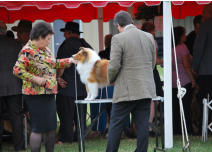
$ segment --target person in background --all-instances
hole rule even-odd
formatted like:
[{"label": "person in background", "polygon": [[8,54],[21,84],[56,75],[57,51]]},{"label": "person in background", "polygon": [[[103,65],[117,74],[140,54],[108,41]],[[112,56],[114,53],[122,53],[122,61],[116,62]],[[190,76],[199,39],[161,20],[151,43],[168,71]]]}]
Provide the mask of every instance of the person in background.
[{"label": "person in background", "polygon": [[[192,121],[191,112],[192,94],[192,90],[196,85],[195,79],[193,74],[192,71],[191,62],[192,64],[192,58],[188,49],[184,42],[186,41],[185,28],[180,26],[179,26],[174,28],[174,33],[176,52],[177,62],[179,77],[181,84],[181,86],[185,88],[186,89],[186,93],[184,97],[182,99],[185,117],[187,128],[187,130],[189,134],[193,134]],[[173,102],[172,106],[173,110],[173,130],[174,134],[181,134],[181,130],[180,111],[179,100],[177,97],[178,90],[177,89],[177,80],[175,64],[174,56],[174,52],[173,51],[172,70],[172,92],[173,92],[172,96]]]},{"label": "person in background", "polygon": [[111,44],[111,49],[110,60],[108,64],[108,79],[109,83],[114,84],[114,91],[113,100],[110,123],[108,137],[107,147],[106,152],[117,152],[119,148],[120,141],[120,137],[126,121],[129,114],[132,113],[134,119],[136,124],[137,138],[137,147],[135,151],[140,152],[147,152],[148,147],[149,127],[150,104],[152,99],[156,97],[155,84],[154,85],[153,71],[156,61],[155,54],[155,44],[153,36],[150,34],[142,31],[133,25],[133,21],[129,13],[124,11],[119,11],[121,12],[116,13],[114,19],[114,25],[116,26],[120,33],[113,36]]},{"label": "person in background", "polygon": [[191,55],[193,55],[193,48],[197,33],[198,33],[200,25],[202,21],[202,15],[199,15],[195,16],[193,20],[194,30],[190,32],[187,36],[185,44],[187,45],[188,50],[189,50]]},{"label": "person in background", "polygon": [[12,69],[18,57],[18,54],[22,47],[16,40],[10,38],[6,35],[7,27],[5,23],[1,21],[0,22],[0,81],[1,79],[0,86],[0,150],[1,148],[1,140],[3,132],[3,113],[2,111],[3,101],[6,106],[7,111],[8,111],[12,129],[14,148],[15,152],[17,152],[24,149],[23,125],[22,103],[22,93],[21,88],[22,84],[20,80],[13,75]]},{"label": "person in background", "polygon": [[111,44],[111,40],[113,35],[112,34],[108,34],[104,36],[106,37],[104,39],[105,49],[100,51],[99,54],[99,56],[102,58],[100,59],[105,59],[110,60],[110,56]]},{"label": "person in background", "polygon": [[32,29],[32,22],[27,20],[20,20],[20,21],[17,26],[13,26],[12,29],[14,32],[17,32],[17,39],[21,44],[23,46],[29,41],[31,29]]},{"label": "person in background", "polygon": [[[194,30],[189,33],[186,38],[186,42],[185,43],[187,47],[190,52],[190,53],[193,57],[193,49],[196,37],[199,30],[200,24],[201,24],[203,19],[202,15],[198,15],[196,16],[195,16],[193,20]],[[196,99],[199,99],[199,87],[197,86],[193,89],[192,106],[191,104],[192,108],[192,116],[193,120],[192,120],[194,128],[195,134],[199,128],[198,129],[200,123],[199,122],[198,116],[200,111],[198,107],[198,100]],[[198,84],[198,80],[197,76],[195,76],[196,81],[197,83]]]},{"label": "person in background", "polygon": [[[20,43],[22,47],[29,41],[30,37],[30,33],[32,29],[32,22],[27,20],[20,20],[17,26],[13,26],[12,29],[15,32],[17,32],[17,38],[16,40]],[[23,111],[28,118],[29,120],[29,116],[27,104],[25,102],[23,98]]]},{"label": "person in background", "polygon": [[13,69],[13,73],[19,78],[23,80],[23,84],[22,89],[24,95],[24,99],[28,107],[30,118],[31,131],[30,140],[30,148],[32,152],[40,152],[41,148],[42,136],[45,146],[46,152],[53,152],[56,138],[56,129],[57,125],[56,110],[55,94],[57,93],[57,87],[56,76],[54,70],[56,68],[65,68],[69,67],[71,63],[74,63],[74,59],[70,58],[55,60],[51,51],[47,46],[50,44],[51,38],[54,33],[50,24],[45,22],[40,22],[35,24],[32,30],[30,35],[30,39],[27,43],[22,49],[19,57]]},{"label": "person in background", "polygon": [[[65,142],[72,143],[73,141],[77,141],[77,128],[78,124],[76,106],[75,102],[76,98],[75,81],[75,68],[76,67],[72,66],[70,68],[58,70],[58,74],[59,74],[57,79],[59,86],[57,97],[56,96],[57,112],[60,120],[60,124],[58,140],[57,144],[61,144]],[[57,58],[58,59],[70,57],[75,54],[80,50],[80,47],[86,47],[91,48],[91,47],[84,39],[80,38],[80,33],[82,33],[79,29],[79,24],[74,22],[68,22],[65,24],[65,28],[61,28],[60,31],[65,33],[64,34],[65,39],[64,41],[58,49]],[[82,100],[87,97],[85,96],[87,95],[86,91],[85,86],[80,80],[79,74],[77,73],[76,72],[77,88],[77,98],[78,100]],[[86,121],[86,113],[87,109],[85,104],[83,108],[84,114],[84,124]],[[74,133],[74,123],[76,129]]]},{"label": "person in background", "polygon": [[6,35],[10,38],[14,39],[15,38],[14,33],[10,30],[9,29],[6,33]]},{"label": "person in background", "polygon": [[[155,66],[154,70],[153,71],[155,84],[156,86],[156,92],[157,96],[159,96],[163,97],[163,94],[162,83],[160,79],[159,72],[158,74],[157,66]],[[155,27],[153,23],[149,22],[144,22],[141,28],[141,30],[145,31],[146,32],[151,33],[155,38]],[[149,122],[151,123],[149,124],[152,124],[155,114],[155,106],[154,101],[151,101],[150,118]],[[155,40],[156,50],[156,65],[160,65],[164,64],[163,63],[163,60],[159,58],[157,54],[158,50],[158,46],[156,41]],[[154,133],[152,129],[152,127],[149,128],[150,134],[151,135],[155,134]]]},{"label": "person in background", "polygon": [[193,60],[192,65],[193,71],[197,76],[198,81],[197,82],[199,86],[198,104],[199,110],[200,110],[198,119],[200,123],[199,124],[199,133],[201,133],[202,129],[203,110],[203,106],[202,102],[203,98],[207,99],[209,94],[210,100],[212,96],[212,67],[211,69],[212,61],[212,27],[212,4],[208,4],[210,5],[205,5],[203,9],[203,21],[200,26],[199,30],[197,34],[193,49]]}]

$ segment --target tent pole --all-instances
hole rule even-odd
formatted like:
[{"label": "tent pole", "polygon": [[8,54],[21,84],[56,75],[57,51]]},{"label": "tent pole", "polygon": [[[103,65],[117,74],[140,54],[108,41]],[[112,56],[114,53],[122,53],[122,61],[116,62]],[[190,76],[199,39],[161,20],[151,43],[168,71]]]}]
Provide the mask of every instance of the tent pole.
[{"label": "tent pole", "polygon": [[98,30],[99,44],[99,51],[104,49],[103,38],[104,33],[103,32],[103,8],[98,8]]},{"label": "tent pole", "polygon": [[[54,57],[56,57],[55,50],[55,44],[54,46],[55,42],[54,41],[55,35],[53,33],[51,41],[51,46],[52,48],[51,49]],[[51,25],[54,30],[54,25],[52,21]]]},{"label": "tent pole", "polygon": [[172,19],[171,12],[171,3],[168,1],[163,1],[163,45],[164,65],[164,130],[165,136],[164,134],[165,140],[165,148],[172,148],[173,146],[173,134],[172,115],[172,62],[171,35],[171,17]]}]

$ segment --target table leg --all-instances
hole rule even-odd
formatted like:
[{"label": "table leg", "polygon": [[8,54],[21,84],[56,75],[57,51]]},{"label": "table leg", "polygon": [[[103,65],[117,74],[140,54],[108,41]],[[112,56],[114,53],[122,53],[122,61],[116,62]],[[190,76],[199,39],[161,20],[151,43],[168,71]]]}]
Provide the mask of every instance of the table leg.
[{"label": "table leg", "polygon": [[163,108],[163,104],[161,101],[160,106],[160,123],[161,127],[160,125],[161,131],[161,140],[162,144],[162,148],[163,150],[165,146],[164,145],[164,124],[163,126],[164,122],[163,120],[164,120],[162,117],[163,112],[164,112]]},{"label": "table leg", "polygon": [[85,117],[84,112],[84,107],[83,109],[84,105],[82,104],[80,104],[80,119],[81,123],[80,121],[81,125],[81,129],[82,143],[82,148],[83,148],[82,152],[85,152],[85,131],[86,127],[85,126],[87,125],[83,123],[85,123],[84,119],[85,121],[84,115]]},{"label": "table leg", "polygon": [[85,152],[85,143],[84,128],[85,130],[84,125],[85,127],[84,122],[84,118],[83,111],[84,113],[83,106],[82,104],[76,104],[77,111],[78,117],[77,115],[78,119],[78,144],[79,152]]},{"label": "table leg", "polygon": [[158,102],[154,101],[155,115],[155,127],[156,129],[155,130],[156,142],[156,146],[158,149],[158,123],[157,125],[158,121],[158,117],[157,108],[157,103]]}]

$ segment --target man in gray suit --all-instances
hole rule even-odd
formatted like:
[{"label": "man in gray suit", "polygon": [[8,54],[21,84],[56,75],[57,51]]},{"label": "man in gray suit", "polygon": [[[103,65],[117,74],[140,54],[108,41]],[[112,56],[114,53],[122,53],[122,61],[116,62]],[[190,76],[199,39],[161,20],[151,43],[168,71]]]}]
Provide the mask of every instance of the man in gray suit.
[{"label": "man in gray suit", "polygon": [[200,88],[198,100],[200,108],[199,118],[200,122],[199,131],[201,131],[202,121],[202,99],[207,97],[209,93],[211,99],[212,95],[212,4],[211,4],[204,6],[203,13],[203,23],[201,23],[195,42],[193,50],[193,64],[192,66],[194,71],[198,76],[198,81],[197,81]]},{"label": "man in gray suit", "polygon": [[0,147],[1,145],[1,138],[3,129],[2,126],[3,119],[2,116],[2,106],[3,102],[4,102],[7,108],[9,114],[13,132],[13,139],[15,151],[16,152],[23,149],[24,148],[23,127],[23,115],[21,111],[22,111],[22,83],[20,79],[16,78],[13,74],[13,67],[18,57],[18,54],[22,47],[20,43],[15,40],[10,38],[6,36],[6,32],[7,28],[5,23],[1,21],[0,22]]},{"label": "man in gray suit", "polygon": [[148,33],[142,31],[138,29],[132,24],[133,22],[131,17],[129,13],[121,11],[115,15],[114,20],[114,24],[118,29],[120,33],[114,36],[113,35],[111,50],[110,59],[108,66],[108,79],[110,83],[114,83],[114,90],[113,101],[109,131],[108,141],[107,148],[106,152],[117,152],[119,147],[120,141],[120,136],[129,113],[132,113],[136,123],[137,135],[137,145],[136,152],[147,152],[148,146],[148,141],[149,133],[148,135],[149,125],[150,103],[152,98],[156,97],[155,84],[154,85],[153,71],[156,62],[155,53],[155,43],[152,35]]}]

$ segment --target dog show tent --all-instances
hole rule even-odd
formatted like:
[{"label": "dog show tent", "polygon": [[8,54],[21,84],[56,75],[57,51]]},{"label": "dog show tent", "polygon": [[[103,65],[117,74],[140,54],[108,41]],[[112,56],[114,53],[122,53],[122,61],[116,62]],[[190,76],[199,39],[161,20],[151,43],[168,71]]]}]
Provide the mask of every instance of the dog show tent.
[{"label": "dog show tent", "polygon": [[[137,13],[137,7],[143,4],[150,6],[156,6],[161,4],[163,2],[157,1],[144,1],[142,2],[126,1],[67,1],[5,1],[0,1],[0,20],[4,21],[7,23],[12,23],[17,20],[24,19],[34,21],[38,19],[41,19],[48,22],[52,22],[57,19],[60,19],[66,22],[76,19],[82,20],[84,22],[89,22],[92,20],[98,20],[99,40],[100,48],[104,47],[103,46],[103,21],[106,22],[113,18],[115,13],[121,10],[125,10],[132,14]],[[194,16],[202,14],[202,10],[205,5],[210,3],[212,1],[198,1],[194,2],[190,1],[189,2],[177,1],[172,2],[164,1],[163,4],[163,47],[164,61],[164,119],[165,141],[165,148],[172,148],[173,146],[172,116],[172,73],[171,66],[172,68],[171,41],[171,36],[172,16],[177,19],[182,19],[188,16]]]},{"label": "dog show tent", "polygon": [[[24,19],[32,21],[39,19],[41,19],[48,22],[52,22],[57,19],[60,19],[66,22],[76,19],[82,20],[84,22],[89,22],[94,19],[98,19],[98,9],[102,7],[104,15],[102,17],[104,22],[106,22],[113,18],[115,13],[121,10],[127,10],[127,8],[132,7],[133,9],[133,13],[137,12],[137,7],[143,4],[150,6],[160,5],[163,2],[157,1],[144,1],[142,2],[134,1],[79,1],[0,1],[0,19],[7,23],[12,23],[17,20]],[[172,1],[172,11],[173,17],[177,19],[184,18],[187,16],[195,16],[201,14],[203,6],[198,4],[206,4],[210,2],[204,2],[200,1],[194,2]]]}]

